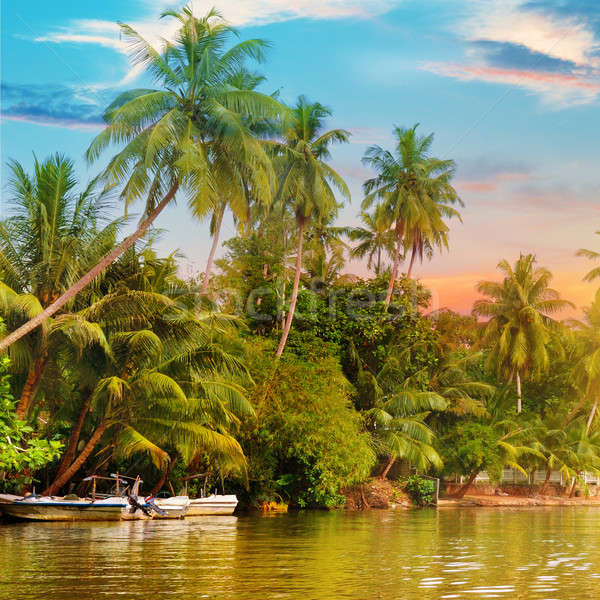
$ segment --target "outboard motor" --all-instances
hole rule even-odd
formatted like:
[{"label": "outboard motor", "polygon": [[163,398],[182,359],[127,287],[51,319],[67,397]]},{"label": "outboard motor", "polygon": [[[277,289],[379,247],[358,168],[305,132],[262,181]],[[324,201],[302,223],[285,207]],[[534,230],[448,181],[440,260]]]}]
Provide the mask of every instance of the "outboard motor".
[{"label": "outboard motor", "polygon": [[164,517],[166,514],[166,512],[156,505],[152,496],[148,496],[150,497],[145,498],[146,505],[150,507],[151,510],[155,512],[159,515]]}]

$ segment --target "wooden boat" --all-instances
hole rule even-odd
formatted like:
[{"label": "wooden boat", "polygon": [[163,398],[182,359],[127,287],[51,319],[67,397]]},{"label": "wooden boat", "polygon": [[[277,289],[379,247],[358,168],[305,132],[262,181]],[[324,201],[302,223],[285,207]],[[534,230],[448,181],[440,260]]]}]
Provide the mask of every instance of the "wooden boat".
[{"label": "wooden boat", "polygon": [[188,509],[186,515],[191,517],[207,515],[231,515],[234,511],[238,503],[236,495],[213,495],[215,494],[206,497],[194,499],[190,499],[190,504]]},{"label": "wooden boat", "polygon": [[75,500],[65,500],[59,497],[45,497],[32,496],[18,500],[8,503],[1,503],[0,508],[5,515],[20,519],[44,521],[105,521],[120,520],[125,505],[121,498],[95,501],[83,499]]}]

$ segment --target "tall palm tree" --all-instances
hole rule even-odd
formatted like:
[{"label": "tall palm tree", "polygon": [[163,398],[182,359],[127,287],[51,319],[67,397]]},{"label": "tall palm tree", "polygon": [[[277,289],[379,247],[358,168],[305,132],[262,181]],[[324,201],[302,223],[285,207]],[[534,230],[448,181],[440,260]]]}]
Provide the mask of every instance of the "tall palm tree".
[{"label": "tall palm tree", "polygon": [[147,72],[161,86],[157,89],[136,89],[122,93],[107,109],[104,115],[106,127],[94,140],[87,151],[88,161],[94,161],[112,145],[123,147],[110,161],[104,173],[107,186],[124,184],[121,195],[126,207],[142,196],[146,198],[144,216],[135,232],[119,244],[64,293],[26,324],[0,341],[0,351],[39,325],[57,311],[94,280],[105,268],[142,237],[160,213],[174,198],[180,188],[184,188],[191,211],[200,217],[216,205],[212,157],[224,151],[250,163],[268,165],[268,159],[261,145],[251,133],[244,116],[251,115],[255,118],[276,119],[285,112],[278,100],[254,90],[240,89],[231,84],[232,76],[249,60],[262,62],[266,42],[255,39],[227,46],[236,33],[214,9],[202,18],[195,17],[189,7],[179,12],[167,11],[162,15],[179,20],[180,26],[174,42],[165,41],[159,52],[129,25],[121,24],[121,34],[128,42],[133,64],[144,66]]},{"label": "tall palm tree", "polygon": [[538,375],[548,368],[549,358],[547,344],[550,338],[549,328],[557,323],[549,316],[574,304],[560,298],[559,292],[549,287],[552,275],[548,269],[536,266],[536,260],[534,254],[521,255],[513,267],[505,260],[500,261],[497,268],[505,275],[502,282],[482,281],[477,284],[477,291],[489,298],[476,300],[472,314],[489,319],[483,335],[484,342],[490,344],[491,350],[488,359],[488,366],[496,370],[499,375],[511,381],[515,378],[517,395],[517,412],[521,413],[522,407],[521,378],[528,375]]},{"label": "tall palm tree", "polygon": [[[576,256],[583,257],[593,261],[598,261],[600,258],[600,253],[596,251],[587,249],[579,249],[576,254]],[[595,267],[587,273],[584,277],[584,281],[588,281],[591,282],[600,277],[600,267]],[[600,235],[600,231],[596,231],[595,234]]]},{"label": "tall palm tree", "polygon": [[323,132],[324,121],[332,112],[318,102],[312,103],[302,95],[292,109],[292,122],[285,135],[287,148],[292,151],[283,153],[278,157],[279,183],[277,197],[286,204],[295,217],[297,226],[297,241],[294,282],[288,311],[281,338],[276,353],[278,359],[283,353],[292,323],[297,299],[302,267],[304,231],[311,222],[328,221],[331,214],[336,212],[339,206],[334,193],[334,187],[345,199],[350,197],[348,187],[340,175],[326,162],[330,155],[329,147],[336,142],[348,142],[349,134],[346,130],[336,129]]},{"label": "tall palm tree", "polygon": [[374,269],[375,275],[380,275],[382,271],[382,258],[393,257],[395,245],[395,235],[392,229],[392,222],[382,206],[377,205],[371,214],[364,211],[359,215],[364,226],[353,227],[349,233],[350,240],[359,243],[350,252],[351,257],[361,259],[367,258],[367,268]]},{"label": "tall palm tree", "polygon": [[[9,197],[8,202],[9,216],[0,223],[0,270],[3,280],[0,291],[0,311],[6,320],[8,332],[13,332],[41,313],[82,276],[113,247],[121,219],[101,224],[103,213],[110,199],[109,193],[97,191],[97,182],[93,181],[79,194],[74,191],[76,184],[73,162],[58,153],[41,162],[35,159],[33,174],[28,174],[18,161],[10,161]],[[42,327],[19,340],[11,349],[13,365],[27,372],[17,407],[18,418],[25,419],[52,354],[50,333],[56,331],[57,325]],[[71,324],[84,339],[92,329],[83,321],[74,320]]]},{"label": "tall palm tree", "polygon": [[395,242],[392,270],[384,305],[389,306],[398,274],[401,254],[409,239],[414,256],[422,252],[425,244],[444,246],[445,227],[442,218],[459,215],[450,205],[461,201],[449,182],[454,170],[454,161],[431,157],[429,153],[433,140],[433,134],[426,136],[416,135],[418,124],[409,129],[395,127],[393,132],[396,142],[395,151],[388,151],[376,145],[368,147],[362,162],[374,169],[378,174],[363,184],[365,196],[361,207],[365,210],[376,204],[380,205],[390,221],[394,224]]}]

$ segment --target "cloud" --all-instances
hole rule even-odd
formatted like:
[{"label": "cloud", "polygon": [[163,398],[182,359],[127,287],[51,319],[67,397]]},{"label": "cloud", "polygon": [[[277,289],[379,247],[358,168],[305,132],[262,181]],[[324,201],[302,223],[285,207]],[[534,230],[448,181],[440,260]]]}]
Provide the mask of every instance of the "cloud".
[{"label": "cloud", "polygon": [[1,119],[32,123],[40,125],[85,130],[97,130],[103,127],[103,121],[101,115],[102,109],[107,103],[105,94],[85,94],[85,90],[61,85],[16,85],[2,82],[0,89],[2,107],[0,113]]},{"label": "cloud", "polygon": [[464,81],[476,80],[522,88],[541,97],[545,104],[558,108],[590,103],[596,101],[600,88],[600,43],[592,16],[594,12],[570,11],[564,7],[575,7],[573,0],[563,0],[559,5],[552,2],[528,2],[524,0],[470,0],[466,5],[466,16],[452,24],[453,29],[465,42],[466,55],[464,64],[450,63],[427,63],[424,68],[434,73]]},{"label": "cloud", "polygon": [[563,108],[573,105],[587,104],[596,100],[600,91],[600,77],[591,78],[573,73],[568,74],[533,70],[523,70],[492,67],[485,65],[466,65],[451,63],[431,62],[423,65],[423,69],[436,74],[457,79],[463,81],[479,81],[516,86],[541,95],[545,103],[556,108]]}]

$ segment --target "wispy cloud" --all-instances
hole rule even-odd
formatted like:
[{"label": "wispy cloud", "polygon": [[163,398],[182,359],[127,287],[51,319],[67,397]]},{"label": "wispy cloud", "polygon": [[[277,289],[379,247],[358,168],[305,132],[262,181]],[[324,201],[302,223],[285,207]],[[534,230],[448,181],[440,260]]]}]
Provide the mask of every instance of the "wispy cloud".
[{"label": "wispy cloud", "polygon": [[[524,0],[471,0],[467,5],[467,17],[454,24],[454,31],[466,42],[466,58],[464,64],[437,62],[426,63],[423,68],[434,73],[464,81],[480,81],[518,87],[539,95],[546,104],[556,108],[560,108],[594,102],[600,93],[600,41],[594,28],[583,13],[576,15],[563,11],[553,11],[552,6],[539,2],[535,3]],[[570,4],[573,0],[567,0],[561,4]]]},{"label": "wispy cloud", "polygon": [[571,105],[586,104],[594,101],[600,93],[600,78],[583,77],[574,73],[570,74],[547,72],[532,70],[506,69],[482,65],[463,65],[459,64],[430,62],[423,65],[423,69],[441,75],[464,81],[472,81],[476,80],[493,83],[517,86],[541,95],[544,101],[555,108],[563,108]]},{"label": "wispy cloud", "polygon": [[86,95],[84,90],[60,85],[16,85],[2,82],[0,89],[2,104],[0,112],[1,119],[33,123],[39,125],[72,129],[89,130],[99,130],[103,125],[100,103],[104,96],[97,93]]}]

